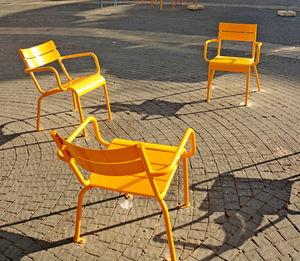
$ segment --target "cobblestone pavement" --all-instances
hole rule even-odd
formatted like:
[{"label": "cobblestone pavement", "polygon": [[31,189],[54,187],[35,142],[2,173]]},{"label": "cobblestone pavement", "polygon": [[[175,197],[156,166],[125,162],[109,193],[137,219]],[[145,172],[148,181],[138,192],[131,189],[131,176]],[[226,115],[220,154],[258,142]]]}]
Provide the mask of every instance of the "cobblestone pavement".
[{"label": "cobblestone pavement", "polygon": [[[0,18],[1,90],[0,109],[0,260],[99,260],[104,261],[161,260],[169,255],[162,215],[159,206],[154,200],[135,196],[132,209],[125,209],[120,206],[126,200],[120,194],[96,189],[86,194],[82,231],[88,243],[83,246],[72,243],[77,196],[80,187],[67,165],[57,159],[55,146],[49,134],[49,130],[56,129],[65,137],[72,132],[79,122],[78,112],[73,112],[69,93],[46,98],[43,102],[41,123],[44,131],[35,132],[37,92],[31,80],[23,71],[24,67],[18,55],[17,48],[25,48],[53,39],[63,55],[91,51],[98,55],[108,86],[114,120],[108,122],[101,90],[96,90],[82,98],[85,115],[96,116],[105,139],[110,140],[116,137],[177,145],[186,128],[191,127],[196,131],[198,152],[190,161],[190,193],[192,206],[181,211],[175,208],[183,196],[181,177],[176,176],[167,199],[171,216],[178,259],[189,261],[204,260],[300,260],[300,73],[300,15],[293,18],[277,17],[276,11],[282,2],[274,0],[259,6],[259,1],[210,1],[204,10],[197,12],[186,11],[183,6],[172,9],[168,4],[161,13],[156,5],[152,11],[146,4],[119,3],[117,8],[112,7],[110,2],[105,2],[105,9],[98,9],[98,1],[1,1]],[[263,42],[261,61],[258,67],[262,88],[262,93],[256,92],[255,78],[251,78],[250,106],[242,107],[246,76],[239,73],[217,73],[213,83],[212,102],[204,102],[207,83],[207,65],[202,58],[204,41],[215,37],[219,21],[258,24],[258,40]],[[83,73],[93,70],[90,60],[81,59],[69,67],[77,75],[83,67]],[[224,49],[229,54],[249,54],[246,49],[230,42]],[[82,144],[95,145],[94,137],[78,138]],[[45,86],[52,83],[50,75],[43,74],[40,78]],[[291,1],[294,10],[300,11],[296,1]],[[216,52],[213,45],[209,54]]]}]

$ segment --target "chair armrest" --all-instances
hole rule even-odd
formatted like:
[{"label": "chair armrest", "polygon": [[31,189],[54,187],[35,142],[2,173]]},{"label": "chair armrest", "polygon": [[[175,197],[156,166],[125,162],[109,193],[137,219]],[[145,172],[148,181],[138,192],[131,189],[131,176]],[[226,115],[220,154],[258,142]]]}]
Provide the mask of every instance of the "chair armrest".
[{"label": "chair armrest", "polygon": [[219,42],[219,40],[217,39],[210,39],[212,40],[207,40],[204,45],[204,54],[203,54],[205,61],[209,62],[210,61],[207,57],[207,54],[208,44],[214,42]]},{"label": "chair armrest", "polygon": [[86,52],[88,53],[82,53],[69,55],[63,56],[59,58],[59,62],[63,70],[63,71],[68,79],[71,80],[71,78],[68,73],[63,63],[62,64],[62,60],[76,58],[87,56],[91,56],[93,57],[96,68],[96,74],[100,74],[100,65],[97,57],[96,54],[95,54],[91,52]]},{"label": "chair armrest", "polygon": [[[143,153],[144,161],[147,169],[150,174],[157,175],[163,175],[171,171],[175,166],[180,158],[187,158],[195,154],[196,150],[196,142],[195,133],[193,129],[192,128],[188,128],[185,133],[178,147],[171,163],[165,168],[158,171],[151,170],[151,166],[147,157],[146,150],[142,144],[139,144],[138,147],[140,147]],[[185,148],[188,140],[190,140],[190,151],[188,152],[187,153]]]},{"label": "chair armrest", "polygon": [[72,134],[68,137],[66,141],[68,142],[72,142],[82,131],[91,121],[93,123],[94,131],[96,139],[100,142],[99,143],[107,147],[111,144],[110,143],[104,140],[101,136],[99,128],[97,122],[95,118],[91,116],[90,116],[86,118],[85,121],[80,124]]},{"label": "chair armrest", "polygon": [[256,66],[259,62],[260,60],[260,50],[263,43],[259,42],[255,42],[254,44],[256,48],[255,62],[254,62]]},{"label": "chair armrest", "polygon": [[[24,70],[24,72],[29,73],[39,72],[44,71],[52,71],[54,74],[55,75],[58,86],[62,91],[66,91],[66,87],[65,89],[62,84],[58,73],[56,69],[52,67],[40,67],[38,68],[28,68]],[[37,82],[37,81],[34,76],[34,80],[38,88],[41,93],[45,93],[45,91],[43,91]]]}]

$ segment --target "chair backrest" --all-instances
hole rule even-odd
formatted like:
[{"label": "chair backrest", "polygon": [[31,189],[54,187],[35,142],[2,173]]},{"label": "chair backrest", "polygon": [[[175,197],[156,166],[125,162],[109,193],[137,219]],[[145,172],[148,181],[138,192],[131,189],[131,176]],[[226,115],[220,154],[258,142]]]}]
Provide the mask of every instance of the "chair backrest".
[{"label": "chair backrest", "polygon": [[128,146],[124,148],[117,149],[111,150],[93,149],[87,148],[82,147],[69,142],[59,135],[56,131],[52,131],[51,135],[59,148],[58,155],[61,160],[65,161],[71,165],[73,160],[84,169],[88,171],[97,173],[105,175],[127,175],[146,171],[145,165],[141,156],[142,150],[138,148],[138,144],[132,146]]},{"label": "chair backrest", "polygon": [[139,153],[139,150],[136,145],[131,146],[119,149],[111,150],[92,149],[86,148],[81,147],[65,141],[65,148],[69,154],[71,158],[73,158],[77,164],[86,170],[91,172],[98,173],[104,175],[111,175],[116,176],[129,175],[146,171]]},{"label": "chair backrest", "polygon": [[256,42],[257,28],[257,24],[248,24],[228,23],[219,23],[219,28],[218,39],[221,40],[242,41]]},{"label": "chair backrest", "polygon": [[57,60],[61,57],[57,49],[56,48],[55,43],[51,40],[47,42],[30,48],[24,49],[19,49],[19,53],[22,58],[22,59],[25,64],[26,68],[30,68],[30,69],[34,68],[39,67]]}]

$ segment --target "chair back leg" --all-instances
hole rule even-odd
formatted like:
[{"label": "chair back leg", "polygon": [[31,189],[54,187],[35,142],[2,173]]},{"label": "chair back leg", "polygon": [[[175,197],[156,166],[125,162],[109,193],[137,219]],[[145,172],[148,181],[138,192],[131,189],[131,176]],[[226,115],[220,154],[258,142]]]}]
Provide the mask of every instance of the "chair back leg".
[{"label": "chair back leg", "polygon": [[168,240],[169,249],[170,253],[171,261],[176,261],[176,255],[174,243],[173,238],[172,231],[168,209],[164,201],[165,200],[158,200],[163,212],[164,219],[165,223],[167,236]]},{"label": "chair back leg", "polygon": [[85,186],[80,192],[78,198],[78,200],[77,213],[76,218],[75,235],[73,241],[77,243],[84,243],[85,241],[84,239],[80,237],[81,222],[82,216],[82,210],[83,198],[85,194],[88,190],[92,188],[93,187]]}]

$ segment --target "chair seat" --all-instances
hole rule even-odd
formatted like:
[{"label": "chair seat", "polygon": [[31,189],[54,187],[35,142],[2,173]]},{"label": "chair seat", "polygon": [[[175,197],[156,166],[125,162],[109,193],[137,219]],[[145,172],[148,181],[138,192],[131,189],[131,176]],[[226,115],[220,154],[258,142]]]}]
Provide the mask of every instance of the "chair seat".
[{"label": "chair seat", "polygon": [[[130,191],[130,193],[145,196],[151,197],[155,197],[147,176],[146,172],[141,172],[123,176],[113,176],[101,175],[101,173],[92,173],[90,176],[90,185],[120,192],[127,193]],[[176,146],[160,145],[148,143],[143,143],[146,149],[146,152],[153,170],[159,170],[164,168],[168,166],[171,162],[175,154],[177,148]],[[173,168],[172,172],[162,175],[158,176],[154,176],[154,178],[157,183],[158,188],[160,192],[163,197],[165,196],[173,178],[176,168]],[[118,149],[127,147],[138,143],[138,142],[119,139],[114,139],[108,148],[108,150]]]},{"label": "chair seat", "polygon": [[248,72],[250,67],[254,62],[253,58],[234,57],[224,56],[217,56],[211,60],[210,61],[210,65],[211,69],[216,70],[227,71],[244,72]]},{"label": "chair seat", "polygon": [[76,78],[71,80],[64,84],[62,85],[69,90],[73,90],[72,89],[80,96],[81,96],[93,90],[106,83],[104,78],[103,76],[98,74],[94,74],[94,75],[85,76],[80,78]]}]

